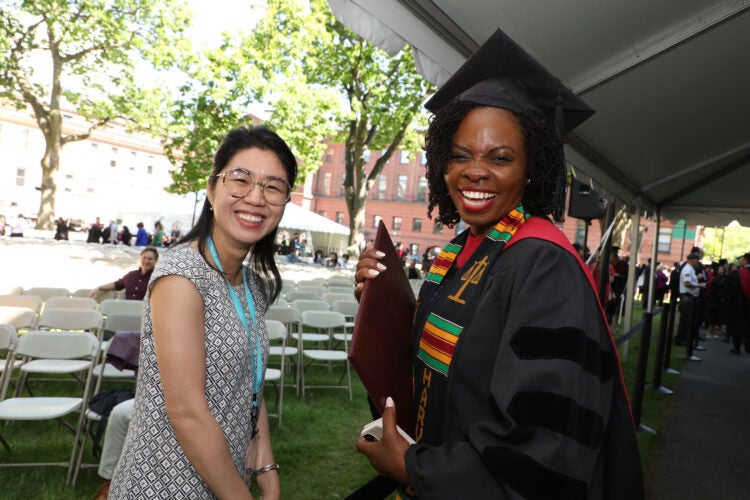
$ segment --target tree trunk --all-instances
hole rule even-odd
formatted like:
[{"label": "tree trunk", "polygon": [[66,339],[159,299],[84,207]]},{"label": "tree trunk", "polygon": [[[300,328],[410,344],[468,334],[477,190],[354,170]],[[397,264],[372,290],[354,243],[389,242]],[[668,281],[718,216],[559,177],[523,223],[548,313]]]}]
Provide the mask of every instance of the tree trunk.
[{"label": "tree trunk", "polygon": [[45,139],[45,153],[41,161],[42,173],[41,194],[36,229],[50,230],[54,228],[54,223],[57,187],[57,176],[60,165],[60,152],[62,147],[61,132],[61,120],[58,113],[50,113],[46,121],[47,126],[42,128]]}]

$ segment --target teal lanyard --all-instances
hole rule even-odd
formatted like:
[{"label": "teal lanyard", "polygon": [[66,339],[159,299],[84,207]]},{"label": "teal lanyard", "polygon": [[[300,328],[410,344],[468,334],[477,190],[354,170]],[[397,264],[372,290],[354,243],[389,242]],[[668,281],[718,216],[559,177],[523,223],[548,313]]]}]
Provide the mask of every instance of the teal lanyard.
[{"label": "teal lanyard", "polygon": [[[253,382],[253,407],[257,407],[257,397],[260,385],[263,379],[262,360],[262,352],[260,338],[256,338],[256,359],[254,364],[251,358],[251,373],[254,365]],[[226,277],[224,275],[227,287],[234,303],[234,306],[247,334],[249,348],[252,349],[251,329],[239,298]],[[248,286],[247,278],[247,274],[243,266],[242,272],[243,282],[248,309],[250,313],[252,322],[257,331],[257,325],[254,300]],[[223,269],[215,246],[211,236],[208,236],[206,242],[211,256],[219,271],[223,274]]]}]

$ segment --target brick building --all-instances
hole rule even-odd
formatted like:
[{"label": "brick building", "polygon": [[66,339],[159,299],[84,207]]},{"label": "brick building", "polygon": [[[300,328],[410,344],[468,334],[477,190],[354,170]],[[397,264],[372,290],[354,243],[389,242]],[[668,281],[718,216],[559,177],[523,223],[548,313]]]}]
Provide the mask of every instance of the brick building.
[{"label": "brick building", "polygon": [[[391,157],[368,195],[365,219],[365,240],[373,239],[379,219],[384,221],[395,243],[402,242],[415,255],[419,257],[429,248],[435,246],[441,247],[454,236],[461,227],[450,229],[437,224],[427,216],[425,165],[425,155],[398,151]],[[330,144],[319,169],[293,199],[294,202],[345,226],[349,226],[349,217],[344,199],[343,183],[345,171],[344,148],[343,144]],[[682,260],[694,244],[696,233],[695,229],[688,229],[683,240],[683,226],[675,227],[670,221],[663,221],[659,232],[657,260],[669,267],[676,261]],[[637,262],[642,263],[650,259],[655,224],[646,219],[641,219],[641,231],[644,235]],[[560,227],[571,242],[583,243],[585,232],[585,221],[568,216]],[[598,221],[593,221],[588,228],[587,246],[594,249],[602,236]],[[372,151],[365,156],[369,169],[381,153]],[[628,232],[621,254],[628,255],[629,236]]]}]

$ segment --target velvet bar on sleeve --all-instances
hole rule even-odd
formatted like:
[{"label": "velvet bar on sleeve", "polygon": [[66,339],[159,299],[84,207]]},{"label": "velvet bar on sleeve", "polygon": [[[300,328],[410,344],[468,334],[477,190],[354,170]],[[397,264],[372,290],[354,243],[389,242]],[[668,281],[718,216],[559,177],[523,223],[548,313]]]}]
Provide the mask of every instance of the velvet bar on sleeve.
[{"label": "velvet bar on sleeve", "polygon": [[[643,499],[643,481],[633,422],[623,386],[617,356],[593,290],[578,261],[568,250],[543,239],[527,238],[497,254],[487,251],[486,269],[468,285],[466,268],[482,257],[482,246],[462,270],[451,268],[440,285],[423,287],[414,329],[416,352],[440,326],[435,338],[445,340],[451,330],[455,335],[449,358],[439,365],[422,350],[414,365],[418,443],[407,451],[406,460],[410,491],[420,498]],[[468,313],[450,315],[459,294]],[[461,235],[455,241],[460,245],[467,236]]]}]

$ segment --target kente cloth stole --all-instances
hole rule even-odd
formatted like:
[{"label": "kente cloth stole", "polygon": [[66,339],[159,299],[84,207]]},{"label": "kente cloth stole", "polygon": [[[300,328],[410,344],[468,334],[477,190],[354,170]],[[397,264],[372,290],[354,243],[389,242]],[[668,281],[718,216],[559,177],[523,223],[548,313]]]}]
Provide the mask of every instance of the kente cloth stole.
[{"label": "kente cloth stole", "polygon": [[461,269],[456,269],[453,265],[467,238],[468,232],[463,233],[447,245],[433,262],[420,293],[418,305],[419,314],[415,319],[415,325],[420,325],[414,351],[419,359],[436,371],[447,376],[455,348],[462,331],[470,322],[474,313],[472,305],[484,288],[482,281],[485,270],[493,264],[507,243],[529,217],[520,205],[511,211],[491,229],[473,255],[469,258]]}]

